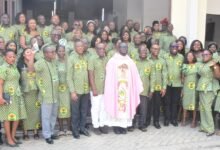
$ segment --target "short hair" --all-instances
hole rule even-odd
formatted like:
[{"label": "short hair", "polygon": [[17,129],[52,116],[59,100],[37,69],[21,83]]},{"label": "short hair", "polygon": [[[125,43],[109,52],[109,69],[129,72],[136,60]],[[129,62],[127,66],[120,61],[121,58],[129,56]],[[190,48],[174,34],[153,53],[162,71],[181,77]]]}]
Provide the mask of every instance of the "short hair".
[{"label": "short hair", "polygon": [[218,44],[215,42],[212,42],[208,43],[208,47],[207,45],[208,50],[213,44],[216,48],[217,50],[218,48]]},{"label": "short hair", "polygon": [[5,49],[7,50],[3,52],[3,55],[6,56],[8,54],[6,53],[12,52],[16,55],[15,51],[11,49]]},{"label": "short hair", "polygon": [[46,45],[42,47],[43,51],[43,53],[45,53],[49,50],[47,49],[53,47],[56,51],[56,45],[52,44],[46,44]]},{"label": "short hair", "polygon": [[156,25],[154,24],[159,24],[159,21],[158,20],[154,20],[152,23],[152,26]]}]

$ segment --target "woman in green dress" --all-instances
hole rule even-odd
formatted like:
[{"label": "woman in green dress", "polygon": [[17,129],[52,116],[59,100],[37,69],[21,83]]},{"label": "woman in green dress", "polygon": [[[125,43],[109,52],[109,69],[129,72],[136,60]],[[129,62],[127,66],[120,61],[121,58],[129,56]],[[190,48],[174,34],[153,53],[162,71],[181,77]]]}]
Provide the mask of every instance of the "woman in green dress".
[{"label": "woman in green dress", "polygon": [[106,49],[107,54],[111,49],[112,51],[113,47],[112,43],[109,38],[110,36],[108,32],[104,30],[103,29],[100,33],[100,35],[99,35],[101,39],[101,42],[105,44],[106,46],[105,51]]},{"label": "woman in green dress", "polygon": [[20,83],[22,92],[23,92],[24,101],[26,108],[27,113],[27,117],[23,122],[24,133],[23,138],[24,140],[28,140],[29,139],[28,132],[29,130],[33,130],[34,132],[34,137],[35,139],[39,139],[38,130],[40,126],[40,103],[38,99],[38,89],[36,83],[36,75],[34,69],[34,53],[32,49],[28,48],[26,48],[22,53],[20,58],[19,58],[17,66],[21,76]]},{"label": "woman in green dress", "polygon": [[183,93],[183,98],[182,103],[183,107],[182,126],[185,126],[186,119],[188,111],[193,111],[193,117],[191,126],[193,129],[196,125],[196,104],[198,96],[197,95],[196,87],[198,79],[198,76],[197,71],[198,73],[197,66],[196,61],[197,61],[195,56],[192,52],[188,52],[185,57],[184,62],[182,69],[182,76],[184,85],[182,95]]},{"label": "woman in green dress", "polygon": [[97,44],[101,43],[101,38],[98,36],[94,36],[91,41],[91,45],[89,49],[88,50],[90,56],[92,56],[96,54],[96,49],[95,48]]},{"label": "woman in green dress", "polygon": [[90,44],[92,39],[95,35],[95,22],[91,20],[89,20],[86,25],[87,27],[87,31],[86,35],[85,35],[89,42]]},{"label": "woman in green dress", "polygon": [[24,49],[28,47],[29,46],[31,46],[30,39],[31,41],[31,38],[36,36],[40,34],[37,31],[37,25],[35,20],[34,19],[30,19],[30,21],[29,19],[26,27],[23,33],[23,34],[20,35],[20,43],[21,49],[19,51],[18,55],[20,55]]},{"label": "woman in green dress", "polygon": [[[57,65],[59,80],[59,96],[58,105],[58,119],[60,128],[59,135],[72,135],[72,133],[70,129],[70,103],[71,103],[70,99],[70,95],[69,90],[67,84],[66,78],[67,72],[67,59],[64,46],[57,46],[57,57],[58,55]],[[68,122],[67,123],[67,129],[64,129],[64,121]]]},{"label": "woman in green dress", "polygon": [[212,113],[212,108],[211,110],[212,104],[214,99],[217,94],[217,92],[219,89],[219,83],[214,77],[212,69],[213,61],[213,56],[211,51],[209,50],[204,50],[202,54],[203,61],[202,63],[198,65],[198,73],[200,76],[197,86],[197,90],[199,93],[199,99],[200,99],[199,103],[200,115],[201,121],[200,130],[201,132],[205,132],[207,136],[210,136],[214,134],[214,123]]},{"label": "woman in green dress", "polygon": [[[17,147],[20,142],[16,140],[15,135],[16,137],[16,131],[19,124],[19,121],[25,119],[26,117],[27,116],[23,98],[22,99],[22,95],[19,84],[20,75],[17,69],[15,64],[16,60],[16,55],[14,51],[12,50],[6,50],[4,54],[5,62],[1,67],[0,65],[0,120],[4,122],[4,128],[6,135],[7,144],[11,147]],[[3,92],[4,94],[6,96],[3,96]]]},{"label": "woman in green dress", "polygon": [[8,50],[9,49],[14,51],[17,56],[17,45],[15,41],[8,41],[5,46],[5,50]]},{"label": "woman in green dress", "polygon": [[26,17],[24,13],[20,12],[18,13],[17,14],[15,18],[15,20],[16,24],[14,25],[17,31],[17,42],[19,43],[20,36],[23,35],[24,32],[26,27]]},{"label": "woman in green dress", "polygon": [[202,42],[198,40],[194,40],[191,44],[190,47],[190,51],[193,52],[196,57],[198,62],[202,62],[203,57],[202,59],[203,47]]}]

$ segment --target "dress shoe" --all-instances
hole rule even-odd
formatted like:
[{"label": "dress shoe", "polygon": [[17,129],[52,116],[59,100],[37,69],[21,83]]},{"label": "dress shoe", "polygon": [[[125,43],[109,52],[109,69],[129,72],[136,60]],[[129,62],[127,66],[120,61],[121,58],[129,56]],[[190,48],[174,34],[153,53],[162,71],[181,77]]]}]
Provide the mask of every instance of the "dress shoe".
[{"label": "dress shoe", "polygon": [[167,120],[164,121],[164,126],[169,126],[169,121]]},{"label": "dress shoe", "polygon": [[59,136],[57,135],[51,135],[51,139],[55,140],[59,139]]},{"label": "dress shoe", "polygon": [[84,135],[89,137],[90,135],[90,134],[85,128],[84,130],[80,130],[80,134]]},{"label": "dress shoe", "polygon": [[76,139],[80,139],[80,135],[78,134],[73,134],[73,137]]},{"label": "dress shoe", "polygon": [[160,129],[161,127],[159,123],[160,122],[155,122],[154,125],[156,129]]},{"label": "dress shoe", "polygon": [[46,141],[46,143],[50,144],[54,144],[53,139],[49,138],[48,138],[44,140]]},{"label": "dress shoe", "polygon": [[37,140],[40,138],[38,133],[34,134],[34,139]]},{"label": "dress shoe", "polygon": [[125,128],[120,128],[120,133],[123,134],[127,134],[127,129]]},{"label": "dress shoe", "polygon": [[139,130],[143,131],[141,132],[146,132],[147,130],[147,128],[145,127],[139,127]]},{"label": "dress shoe", "polygon": [[113,130],[115,134],[121,134],[120,129],[118,127],[114,127]]},{"label": "dress shoe", "polygon": [[106,126],[98,128],[100,129],[101,133],[106,134],[108,134],[108,127]]},{"label": "dress shoe", "polygon": [[178,126],[178,124],[176,120],[172,121],[171,120],[171,124],[176,127]]},{"label": "dress shoe", "polygon": [[129,132],[133,132],[134,130],[134,126],[130,126],[132,127],[128,127],[127,129]]},{"label": "dress shoe", "polygon": [[93,130],[96,135],[101,135],[102,134],[100,130],[98,129],[100,128],[94,128]]}]

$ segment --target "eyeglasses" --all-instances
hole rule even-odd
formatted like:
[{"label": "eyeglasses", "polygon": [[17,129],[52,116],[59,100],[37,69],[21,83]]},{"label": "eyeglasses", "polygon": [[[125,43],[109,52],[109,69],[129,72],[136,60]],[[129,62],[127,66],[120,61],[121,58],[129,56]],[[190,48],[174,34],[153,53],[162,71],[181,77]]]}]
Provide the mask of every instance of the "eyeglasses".
[{"label": "eyeglasses", "polygon": [[81,26],[78,24],[74,24],[74,26]]},{"label": "eyeglasses", "polygon": [[178,48],[178,45],[172,45],[171,48]]},{"label": "eyeglasses", "polygon": [[212,54],[202,54],[203,57],[207,57],[208,56]]}]

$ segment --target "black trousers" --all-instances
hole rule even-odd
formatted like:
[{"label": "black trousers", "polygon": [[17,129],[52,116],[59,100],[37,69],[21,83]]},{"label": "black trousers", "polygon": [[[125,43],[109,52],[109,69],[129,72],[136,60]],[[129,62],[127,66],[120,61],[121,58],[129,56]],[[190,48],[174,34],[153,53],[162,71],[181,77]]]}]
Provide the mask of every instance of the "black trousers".
[{"label": "black trousers", "polygon": [[165,108],[164,106],[165,110],[165,120],[172,121],[177,121],[178,111],[178,106],[180,102],[181,96],[181,92],[182,88],[180,87],[175,87],[167,86],[165,101]]},{"label": "black trousers", "polygon": [[140,103],[138,107],[139,117],[139,127],[144,127],[145,123],[146,125],[147,111],[147,106],[149,99],[149,97],[140,95]]},{"label": "black trousers", "polygon": [[73,134],[78,134],[79,130],[85,130],[85,125],[86,125],[88,108],[89,100],[89,94],[85,94],[79,95],[77,93],[78,99],[77,101],[72,101],[71,104],[71,109],[72,121],[71,119],[72,123],[72,130]]},{"label": "black trousers", "polygon": [[161,91],[157,91],[153,93],[152,98],[152,99],[148,101],[147,106],[147,121],[145,121],[149,124],[151,121],[151,117],[153,114],[153,122],[159,122],[160,112],[161,99],[162,99],[160,92]]}]

